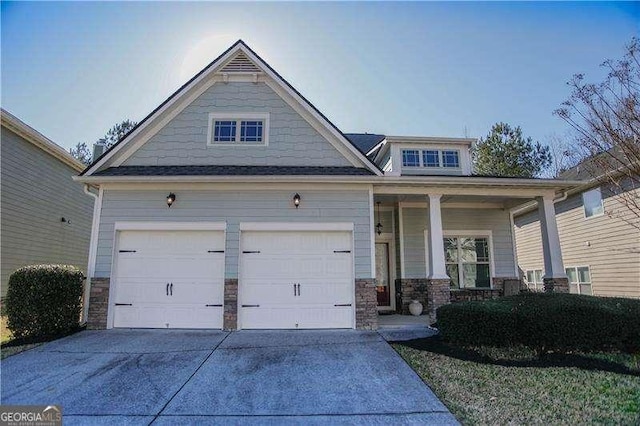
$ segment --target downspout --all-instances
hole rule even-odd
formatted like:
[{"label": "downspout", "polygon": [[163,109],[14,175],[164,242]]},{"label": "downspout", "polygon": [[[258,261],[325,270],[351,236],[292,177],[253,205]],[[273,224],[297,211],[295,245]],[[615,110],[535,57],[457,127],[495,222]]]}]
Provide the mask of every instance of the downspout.
[{"label": "downspout", "polygon": [[94,198],[94,204],[91,235],[88,259],[87,271],[85,281],[83,301],[83,308],[82,323],[86,325],[88,317],[91,282],[91,278],[94,272],[95,264],[95,253],[97,246],[96,242],[97,238],[97,234],[96,229],[98,225],[100,204],[99,201],[99,196],[89,190],[90,186],[85,183],[83,189],[84,193]]}]

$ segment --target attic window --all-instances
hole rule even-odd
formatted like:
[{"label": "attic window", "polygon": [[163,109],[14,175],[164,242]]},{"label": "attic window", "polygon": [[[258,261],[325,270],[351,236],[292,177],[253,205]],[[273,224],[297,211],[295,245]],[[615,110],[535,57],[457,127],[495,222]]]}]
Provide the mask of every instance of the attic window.
[{"label": "attic window", "polygon": [[210,113],[207,145],[211,146],[230,145],[268,145],[269,114],[259,113]]},{"label": "attic window", "polygon": [[244,53],[240,52],[240,53],[227,63],[221,70],[222,73],[257,73],[261,71]]}]

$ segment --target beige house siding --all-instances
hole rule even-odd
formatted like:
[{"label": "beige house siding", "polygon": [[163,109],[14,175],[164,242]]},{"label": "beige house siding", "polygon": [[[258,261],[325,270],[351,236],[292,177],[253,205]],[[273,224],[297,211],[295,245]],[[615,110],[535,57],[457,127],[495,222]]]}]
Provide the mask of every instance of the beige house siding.
[{"label": "beige house siding", "polygon": [[[20,267],[31,264],[52,263],[70,264],[86,270],[93,210],[93,199],[83,193],[83,185],[72,181],[72,175],[77,174],[76,170],[3,126],[1,132],[1,265],[1,297],[6,295],[8,281],[10,274]],[[71,222],[61,222],[62,217]]]},{"label": "beige house siding", "polygon": [[[593,294],[599,296],[640,297],[640,230],[627,222],[633,214],[614,196],[603,187],[602,191],[605,214],[597,217],[585,218],[582,202],[582,192],[574,195],[556,204],[556,214],[564,264],[565,268],[580,266],[590,266]],[[518,263],[521,271],[544,269],[542,255],[540,227],[537,210],[514,218]]]}]

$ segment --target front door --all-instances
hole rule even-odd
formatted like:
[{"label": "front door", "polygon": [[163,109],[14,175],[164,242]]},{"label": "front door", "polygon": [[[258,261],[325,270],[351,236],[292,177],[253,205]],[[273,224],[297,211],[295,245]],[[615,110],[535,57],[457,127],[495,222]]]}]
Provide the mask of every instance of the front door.
[{"label": "front door", "polygon": [[389,253],[390,255],[389,242],[376,242],[375,246],[376,260],[376,270],[377,302],[379,310],[388,310],[392,309],[391,274],[390,261]]}]

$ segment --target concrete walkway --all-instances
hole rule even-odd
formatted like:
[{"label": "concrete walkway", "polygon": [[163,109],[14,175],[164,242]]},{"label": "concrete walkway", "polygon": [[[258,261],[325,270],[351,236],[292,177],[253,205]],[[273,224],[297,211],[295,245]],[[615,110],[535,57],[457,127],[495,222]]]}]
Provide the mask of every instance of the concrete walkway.
[{"label": "concrete walkway", "polygon": [[379,315],[378,322],[379,327],[378,332],[387,342],[398,341],[403,341],[426,338],[434,336],[438,334],[438,330],[428,325],[428,316],[424,315],[419,316],[391,314]]},{"label": "concrete walkway", "polygon": [[338,331],[243,331],[232,333],[215,331],[171,330],[110,330],[83,332],[2,360],[2,404],[60,404],[63,408],[64,424],[388,424],[457,424],[456,420],[416,374],[377,333],[351,330]]}]

